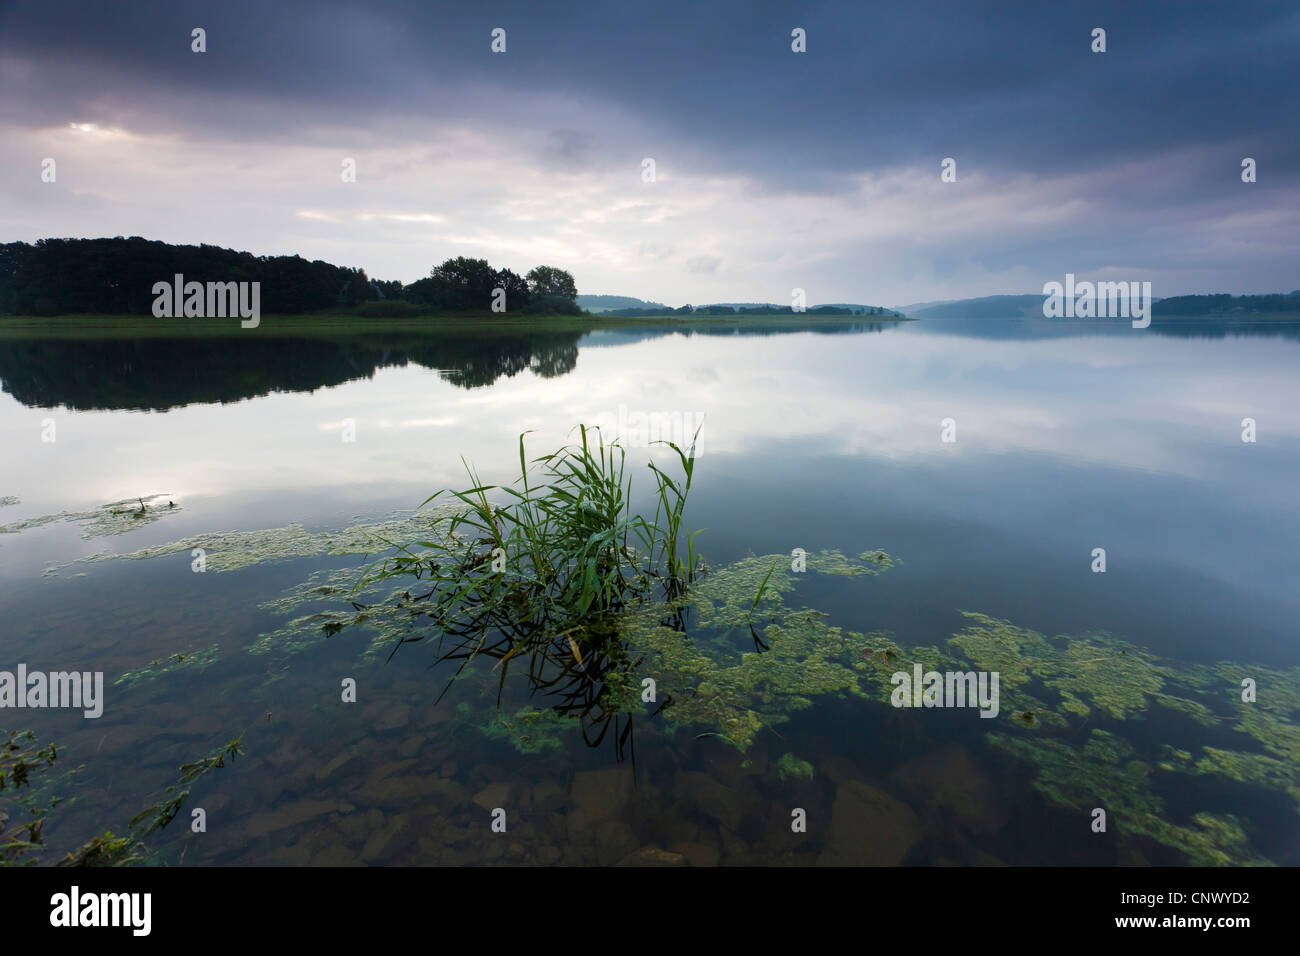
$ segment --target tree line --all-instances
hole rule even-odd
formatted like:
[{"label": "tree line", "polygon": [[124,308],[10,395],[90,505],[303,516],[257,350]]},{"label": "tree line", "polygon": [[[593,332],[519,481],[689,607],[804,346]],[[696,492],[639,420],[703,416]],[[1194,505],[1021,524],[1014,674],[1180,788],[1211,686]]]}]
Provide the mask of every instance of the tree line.
[{"label": "tree line", "polygon": [[260,282],[261,308],[271,314],[309,313],[334,308],[352,309],[363,315],[411,315],[450,312],[523,312],[541,314],[581,314],[573,275],[561,269],[541,265],[521,276],[508,269],[495,269],[485,260],[457,256],[432,269],[429,276],[412,283],[369,279],[364,269],[344,267],[296,256],[259,256],[211,245],[177,245],[135,237],[96,239],[43,239],[31,244],[20,242],[0,244],[0,312],[23,315],[98,314],[151,315],[155,284],[183,275],[185,282]]},{"label": "tree line", "polygon": [[1261,294],[1234,296],[1229,294],[1188,295],[1165,298],[1154,303],[1153,314],[1157,316],[1230,314],[1237,313],[1265,313],[1300,312],[1300,290],[1289,294]]}]

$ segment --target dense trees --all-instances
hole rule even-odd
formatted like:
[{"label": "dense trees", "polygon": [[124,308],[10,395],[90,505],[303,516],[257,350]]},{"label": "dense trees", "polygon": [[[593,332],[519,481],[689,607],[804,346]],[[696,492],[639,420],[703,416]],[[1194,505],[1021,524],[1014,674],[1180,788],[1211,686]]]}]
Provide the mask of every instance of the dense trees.
[{"label": "dense trees", "polygon": [[508,269],[494,270],[486,260],[457,257],[446,261],[432,270],[430,276],[405,287],[404,294],[409,300],[428,306],[435,311],[483,311],[492,309],[498,288],[505,294],[501,304],[506,312],[518,312],[573,315],[582,311],[576,304],[577,290],[573,275],[563,270],[547,266],[534,267],[524,278]]},{"label": "dense trees", "polygon": [[262,257],[210,245],[180,246],[135,237],[107,239],[47,239],[36,242],[0,244],[0,312],[36,315],[85,313],[150,315],[156,282],[171,282],[178,273],[188,282],[261,282],[261,310],[266,313],[298,313],[345,307],[369,315],[456,312],[488,312],[498,300],[507,312],[579,314],[576,285],[570,272],[540,265],[523,277],[508,269],[495,269],[485,260],[457,256],[433,268],[429,276],[405,287],[400,281],[371,281],[363,270],[290,256]]},{"label": "dense trees", "polygon": [[187,282],[261,282],[261,310],[271,313],[309,312],[335,305],[350,306],[378,297],[363,270],[344,268],[295,256],[259,257],[211,245],[189,246],[122,237],[110,239],[43,239],[34,244],[14,243],[0,246],[0,311],[19,314],[50,315],[75,313],[150,314],[157,281],[171,282],[175,274],[182,274]]},{"label": "dense trees", "polygon": [[1162,299],[1153,304],[1153,312],[1155,316],[1200,315],[1300,312],[1300,295],[1294,292],[1288,295],[1278,294],[1268,294],[1233,296],[1228,294],[1190,295]]}]

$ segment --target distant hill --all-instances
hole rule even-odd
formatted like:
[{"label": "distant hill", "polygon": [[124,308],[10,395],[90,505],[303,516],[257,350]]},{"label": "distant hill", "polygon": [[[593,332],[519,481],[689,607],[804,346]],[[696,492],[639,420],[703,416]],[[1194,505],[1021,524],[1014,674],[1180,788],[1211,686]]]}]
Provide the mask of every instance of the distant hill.
[{"label": "distant hill", "polygon": [[[1247,315],[1257,313],[1300,312],[1300,295],[1294,292],[1287,295],[1279,294],[1233,296],[1229,294],[1189,295],[1162,298],[1154,297],[1152,316],[1180,316]],[[932,319],[1042,318],[1044,296],[1040,294],[1001,295],[901,307],[900,311],[911,318]]]},{"label": "distant hill", "polygon": [[626,318],[637,318],[663,315],[712,317],[727,317],[741,315],[797,315],[826,316],[830,315],[890,318],[903,318],[897,313],[883,307],[854,304],[809,306],[802,313],[795,313],[792,306],[767,303],[720,303],[694,306],[688,304],[675,309],[665,306],[646,308],[607,309],[600,313],[611,317]]},{"label": "distant hill", "polygon": [[[662,303],[626,296],[581,294],[576,298],[579,306],[595,314],[610,314],[619,317],[645,317],[661,315],[724,315],[739,314],[794,314],[790,305],[756,302],[725,302],[673,308]],[[823,315],[831,314],[891,317],[901,317],[901,313],[886,307],[854,303],[828,303],[808,307],[806,312]]]},{"label": "distant hill", "polygon": [[627,296],[595,294],[581,294],[576,297],[578,306],[591,312],[598,313],[619,309],[660,309],[669,312],[669,307],[660,303]]},{"label": "distant hill", "polygon": [[951,301],[942,303],[909,307],[902,311],[911,318],[948,319],[1021,318],[1033,315],[1041,318],[1044,298],[1042,294],[999,295]]},{"label": "distant hill", "polygon": [[947,304],[957,300],[932,300],[934,301],[920,302],[894,306],[893,309],[905,315],[911,316],[920,310],[927,309],[931,307]]},{"label": "distant hill", "polygon": [[[854,303],[823,303],[816,306],[808,306],[809,313],[822,309],[848,310],[848,314],[861,315],[877,315],[890,316],[894,314],[894,310],[885,307]],[[782,313],[791,310],[791,306],[768,303],[746,302],[723,302],[702,306],[696,306],[696,310],[703,309],[732,308],[739,312],[745,310],[752,312],[759,310]]]}]

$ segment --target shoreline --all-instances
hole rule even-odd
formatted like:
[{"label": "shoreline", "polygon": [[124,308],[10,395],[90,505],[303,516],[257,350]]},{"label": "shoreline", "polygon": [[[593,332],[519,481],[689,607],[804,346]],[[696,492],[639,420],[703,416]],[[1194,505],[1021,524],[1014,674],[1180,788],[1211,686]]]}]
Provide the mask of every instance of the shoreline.
[{"label": "shoreline", "polygon": [[791,314],[702,317],[668,315],[630,318],[583,315],[559,316],[481,313],[453,315],[373,318],[343,313],[263,315],[257,328],[241,329],[239,318],[166,318],[126,315],[0,316],[0,338],[66,338],[91,339],[219,337],[289,337],[354,335],[360,333],[416,333],[432,335],[453,335],[461,332],[514,334],[616,330],[630,331],[642,328],[718,329],[769,328],[794,323],[808,327],[917,321],[912,319],[891,317]]}]

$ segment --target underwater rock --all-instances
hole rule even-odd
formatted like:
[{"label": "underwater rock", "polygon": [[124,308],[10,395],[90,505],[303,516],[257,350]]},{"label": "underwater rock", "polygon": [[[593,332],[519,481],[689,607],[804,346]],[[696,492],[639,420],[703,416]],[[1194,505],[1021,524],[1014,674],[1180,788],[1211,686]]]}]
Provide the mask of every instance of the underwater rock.
[{"label": "underwater rock", "polygon": [[677,867],[686,865],[686,858],[679,853],[675,853],[653,846],[649,846],[633,852],[618,862],[617,866],[659,867]]},{"label": "underwater rock", "polygon": [[627,823],[620,820],[604,820],[596,826],[593,834],[596,847],[596,861],[599,865],[607,866],[616,864],[635,852],[641,845],[641,841],[631,826]]},{"label": "underwater rock", "polygon": [[860,781],[850,780],[837,786],[827,843],[817,861],[819,865],[846,866],[898,866],[923,835],[920,822],[910,807],[884,791]]},{"label": "underwater rock", "polygon": [[512,787],[510,783],[505,782],[486,785],[473,798],[473,803],[489,811],[504,807],[509,799]]},{"label": "underwater rock", "polygon": [[713,867],[718,864],[720,857],[719,850],[715,847],[699,842],[688,842],[671,845],[669,851],[679,855],[685,859],[688,865],[696,867]]},{"label": "underwater rock", "polygon": [[634,791],[634,781],[630,768],[621,768],[576,772],[570,792],[568,812],[566,817],[567,827],[570,836],[593,832],[597,823],[621,817],[630,806]]},{"label": "underwater rock", "polygon": [[726,786],[709,775],[701,772],[685,771],[678,774],[676,780],[676,795],[681,805],[690,808],[701,817],[715,821],[725,828],[735,831],[740,828],[750,802],[742,792]]},{"label": "underwater rock", "polygon": [[971,832],[986,833],[999,831],[1007,822],[1006,812],[997,799],[991,779],[978,766],[964,747],[954,745],[909,761],[890,774],[890,783],[911,800],[913,806],[923,807],[935,815],[952,819]]},{"label": "underwater rock", "polygon": [[395,730],[406,726],[410,719],[410,708],[406,703],[392,704],[381,702],[367,712],[367,718],[371,720],[373,729],[379,731]]},{"label": "underwater rock", "polygon": [[335,799],[297,799],[282,810],[263,811],[250,817],[238,829],[233,842],[247,842],[260,839],[275,833],[298,826],[331,813],[348,813],[355,809],[351,804]]},{"label": "underwater rock", "polygon": [[531,791],[531,802],[534,807],[547,811],[554,811],[559,809],[563,804],[565,794],[562,788],[552,781],[547,780],[534,786]]},{"label": "underwater rock", "polygon": [[383,824],[378,831],[371,834],[366,841],[360,853],[361,860],[368,863],[372,863],[382,860],[391,846],[397,839],[405,828],[406,822],[403,816],[397,815]]}]

